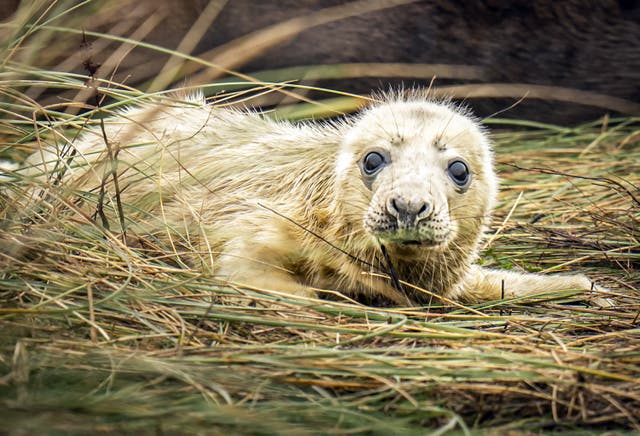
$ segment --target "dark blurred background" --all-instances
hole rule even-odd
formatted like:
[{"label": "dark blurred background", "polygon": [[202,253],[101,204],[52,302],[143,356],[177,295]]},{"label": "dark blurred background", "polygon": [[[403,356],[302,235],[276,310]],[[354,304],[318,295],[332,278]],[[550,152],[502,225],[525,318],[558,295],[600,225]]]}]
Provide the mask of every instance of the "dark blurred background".
[{"label": "dark blurred background", "polygon": [[[47,11],[52,2],[25,2],[1,0],[0,17],[7,22],[32,21],[45,10],[48,18],[80,5],[52,21],[50,25],[117,35],[196,55],[223,68],[206,68],[193,62],[178,62],[165,67],[170,55],[93,35],[86,37],[92,44],[91,60],[102,66],[97,75],[144,89],[166,88],[173,85],[205,83],[230,77],[225,68],[272,80],[295,80],[300,83],[365,94],[392,86],[427,86],[436,75],[434,85],[458,99],[466,101],[481,117],[505,110],[500,116],[565,124],[595,119],[606,114],[638,114],[640,105],[640,1],[626,0],[424,0],[369,0],[354,2],[335,0],[233,0],[229,1],[187,0],[109,0],[86,3],[60,1]],[[39,66],[58,70],[83,72],[82,36],[78,34],[53,29],[50,43],[36,56],[29,58]],[[339,68],[317,69],[320,65],[348,64]],[[328,96],[315,92],[305,96],[320,99]],[[510,109],[522,96],[526,98]],[[164,67],[165,75],[157,79]]]}]

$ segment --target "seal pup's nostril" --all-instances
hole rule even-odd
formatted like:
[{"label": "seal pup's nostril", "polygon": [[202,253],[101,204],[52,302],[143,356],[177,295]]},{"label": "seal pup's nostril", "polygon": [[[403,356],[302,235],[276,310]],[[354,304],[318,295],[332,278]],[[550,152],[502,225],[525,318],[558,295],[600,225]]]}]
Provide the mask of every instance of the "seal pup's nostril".
[{"label": "seal pup's nostril", "polygon": [[387,202],[387,212],[391,215],[397,218],[403,213],[402,206],[403,205],[398,205],[396,198],[392,197]]},{"label": "seal pup's nostril", "polygon": [[429,216],[431,212],[431,205],[425,201],[422,205],[422,206],[418,212],[417,213],[417,219],[421,219],[425,218]]},{"label": "seal pup's nostril", "polygon": [[387,201],[387,212],[392,216],[398,219],[410,214],[409,208],[410,210],[409,204],[403,197],[399,196],[392,196]]}]

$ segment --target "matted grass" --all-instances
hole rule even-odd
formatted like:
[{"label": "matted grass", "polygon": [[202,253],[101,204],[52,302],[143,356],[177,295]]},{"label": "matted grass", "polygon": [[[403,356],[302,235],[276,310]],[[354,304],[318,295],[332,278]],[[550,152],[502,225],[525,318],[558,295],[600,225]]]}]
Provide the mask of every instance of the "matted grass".
[{"label": "matted grass", "polygon": [[[20,189],[26,181],[3,178],[0,235],[0,430],[12,433],[109,433],[392,434],[455,433],[563,430],[569,432],[640,431],[640,154],[640,118],[606,119],[577,127],[551,126],[521,121],[487,120],[496,142],[496,158],[502,182],[501,199],[482,258],[484,265],[549,272],[582,271],[609,289],[616,306],[606,309],[590,306],[583,295],[568,291],[532,298],[491,302],[472,307],[450,306],[375,308],[331,293],[331,300],[296,299],[286,295],[230,286],[201,271],[178,265],[168,249],[145,250],[131,246],[96,220],[75,212],[71,204],[37,208],[27,216],[7,201],[7,192]],[[116,108],[152,96],[107,80],[91,82],[86,76],[36,69],[7,56],[0,72],[2,156],[18,162],[38,144],[63,143]],[[29,96],[54,88],[92,94],[100,82],[100,94],[110,97],[99,108],[74,100],[43,107]],[[241,101],[283,86],[263,83],[218,96],[217,104]],[[221,304],[225,296],[243,294],[247,305]],[[277,116],[308,116],[306,112],[284,107]],[[355,103],[340,99],[340,110],[351,109]]]}]

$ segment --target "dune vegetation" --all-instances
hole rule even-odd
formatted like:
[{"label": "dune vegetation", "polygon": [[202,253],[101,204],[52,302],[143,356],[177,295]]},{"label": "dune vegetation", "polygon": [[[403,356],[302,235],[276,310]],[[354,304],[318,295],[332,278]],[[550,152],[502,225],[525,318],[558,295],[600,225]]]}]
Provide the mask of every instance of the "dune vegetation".
[{"label": "dune vegetation", "polygon": [[[499,204],[482,254],[483,265],[548,273],[581,271],[609,289],[613,307],[600,308],[589,301],[590,295],[570,291],[468,306],[435,301],[428,307],[379,307],[331,291],[314,300],[240,287],[177,261],[175,252],[151,239],[135,244],[122,235],[120,223],[102,219],[102,208],[119,209],[96,193],[80,193],[83,203],[96,205],[92,217],[76,207],[63,183],[48,180],[45,193],[28,208],[17,208],[11,199],[35,182],[4,172],[0,187],[0,432],[10,434],[165,433],[296,434],[449,434],[563,431],[574,434],[640,432],[640,117],[604,118],[571,127],[492,117],[485,121],[494,138],[497,165],[502,184]],[[47,9],[24,10],[0,26],[0,157],[17,165],[42,146],[71,147],[82,130],[100,127],[100,119],[122,107],[164,94],[177,99],[176,86],[165,92],[118,82],[102,72],[90,46],[108,41],[126,52],[136,39],[91,31],[68,3]],[[289,95],[269,116],[300,118],[331,116],[356,109],[363,99],[334,91],[312,101],[293,98],[309,90],[301,85],[226,75],[217,81],[188,87],[212,96],[212,104],[269,105],[272,95]],[[75,58],[45,69],[43,58],[58,56],[66,50]],[[167,51],[179,59],[207,66],[206,62],[182,53]],[[228,295],[242,295],[247,304],[224,303]]]}]

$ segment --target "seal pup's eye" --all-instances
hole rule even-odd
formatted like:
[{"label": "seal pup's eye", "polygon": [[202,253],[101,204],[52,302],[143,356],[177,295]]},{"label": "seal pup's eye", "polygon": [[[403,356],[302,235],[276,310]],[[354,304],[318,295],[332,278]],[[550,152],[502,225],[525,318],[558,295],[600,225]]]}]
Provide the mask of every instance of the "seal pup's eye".
[{"label": "seal pup's eye", "polygon": [[372,175],[382,168],[385,163],[385,157],[378,152],[369,152],[364,158],[362,162],[362,169],[366,175]]},{"label": "seal pup's eye", "polygon": [[467,166],[463,161],[459,160],[455,160],[450,163],[447,170],[449,175],[456,185],[461,187],[465,187],[469,183],[471,175]]}]

